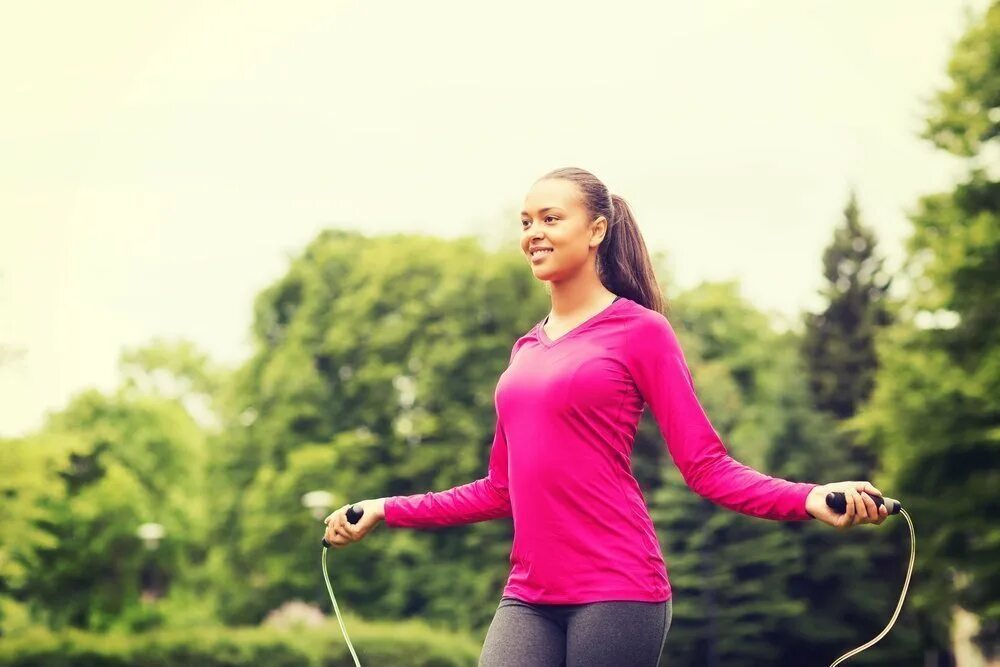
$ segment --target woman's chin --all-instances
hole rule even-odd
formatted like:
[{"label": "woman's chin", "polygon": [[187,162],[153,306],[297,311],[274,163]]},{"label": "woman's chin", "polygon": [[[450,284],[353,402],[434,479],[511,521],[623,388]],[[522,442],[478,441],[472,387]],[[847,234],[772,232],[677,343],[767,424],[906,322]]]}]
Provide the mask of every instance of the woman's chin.
[{"label": "woman's chin", "polygon": [[552,271],[547,269],[543,269],[539,267],[532,267],[532,271],[535,278],[541,281],[548,281],[552,279],[553,273]]}]

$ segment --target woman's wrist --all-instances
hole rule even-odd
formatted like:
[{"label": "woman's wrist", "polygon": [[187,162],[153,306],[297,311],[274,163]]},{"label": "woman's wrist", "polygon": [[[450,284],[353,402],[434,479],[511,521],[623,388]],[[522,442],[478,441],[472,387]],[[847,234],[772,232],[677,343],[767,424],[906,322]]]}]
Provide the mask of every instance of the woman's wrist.
[{"label": "woman's wrist", "polygon": [[806,513],[813,519],[817,519],[815,512],[819,503],[825,504],[825,499],[826,493],[821,484],[815,484],[810,490],[806,497],[805,506]]}]

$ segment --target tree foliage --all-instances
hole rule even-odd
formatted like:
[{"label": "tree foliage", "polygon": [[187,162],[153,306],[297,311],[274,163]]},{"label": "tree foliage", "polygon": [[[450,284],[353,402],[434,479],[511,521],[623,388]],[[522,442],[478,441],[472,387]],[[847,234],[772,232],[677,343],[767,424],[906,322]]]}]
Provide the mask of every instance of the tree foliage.
[{"label": "tree foliage", "polygon": [[[911,216],[913,231],[907,242],[906,272],[912,286],[905,307],[906,319],[883,333],[877,344],[882,365],[871,403],[855,422],[870,443],[880,448],[887,478],[917,522],[922,546],[915,577],[922,583],[912,601],[928,619],[941,619],[940,611],[956,603],[981,617],[980,645],[987,654],[1000,655],[1000,527],[997,523],[1000,481],[1000,182],[972,159],[997,149],[997,127],[1000,122],[1000,3],[994,3],[958,42],[949,66],[950,86],[938,92],[924,135],[940,147],[970,159],[969,175],[952,190],[923,196]],[[947,641],[947,625],[928,620],[929,635],[938,646]]]}]

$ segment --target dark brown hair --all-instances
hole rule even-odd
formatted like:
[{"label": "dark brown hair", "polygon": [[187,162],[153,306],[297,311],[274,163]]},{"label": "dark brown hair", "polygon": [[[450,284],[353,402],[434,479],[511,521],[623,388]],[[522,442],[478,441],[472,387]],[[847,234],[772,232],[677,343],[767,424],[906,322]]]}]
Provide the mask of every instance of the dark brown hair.
[{"label": "dark brown hair", "polygon": [[606,186],[595,175],[581,168],[566,167],[551,171],[537,180],[561,178],[574,182],[580,191],[584,205],[592,221],[602,214],[608,221],[608,227],[605,237],[598,247],[596,268],[602,284],[614,294],[625,297],[650,309],[666,315],[667,304],[658,284],[646,246],[628,203],[621,196],[611,194]]}]

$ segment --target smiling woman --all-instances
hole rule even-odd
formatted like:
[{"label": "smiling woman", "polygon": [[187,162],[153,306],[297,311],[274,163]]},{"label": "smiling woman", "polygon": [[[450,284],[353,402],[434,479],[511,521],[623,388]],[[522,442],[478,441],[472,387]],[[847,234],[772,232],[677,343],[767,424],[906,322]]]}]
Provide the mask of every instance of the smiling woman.
[{"label": "smiling woman", "polygon": [[[514,526],[510,573],[484,643],[480,667],[518,664],[654,666],[658,663],[672,619],[672,591],[657,535],[641,490],[631,470],[631,455],[640,417],[649,405],[670,455],[690,488],[718,505],[754,517],[785,521],[822,520],[842,528],[855,523],[881,523],[885,516],[863,492],[878,493],[867,481],[825,486],[770,477],[733,459],[703,410],[678,337],[662,311],[664,303],[642,238],[628,204],[587,171],[570,167],[548,173],[531,186],[522,210],[520,247],[535,277],[549,284],[552,304],[551,312],[515,341],[495,390],[496,424],[487,477],[444,491],[384,498],[372,506],[376,518],[391,527],[433,528],[511,516]],[[837,516],[824,504],[827,492],[843,490],[851,513]],[[338,510],[334,531],[344,526]]]},{"label": "smiling woman", "polygon": [[[664,312],[664,303],[644,241],[628,204],[622,197],[610,193],[604,184],[591,173],[581,169],[569,167],[552,171],[537,180],[526,197],[525,208],[521,213],[522,249],[529,258],[537,278],[550,282],[555,292],[556,283],[572,284],[565,279],[579,275],[591,265],[595,275],[573,288],[572,293],[602,285],[608,292],[627,297],[657,312]],[[555,314],[564,309],[553,294]],[[570,298],[564,305],[579,306],[579,298]]]}]

